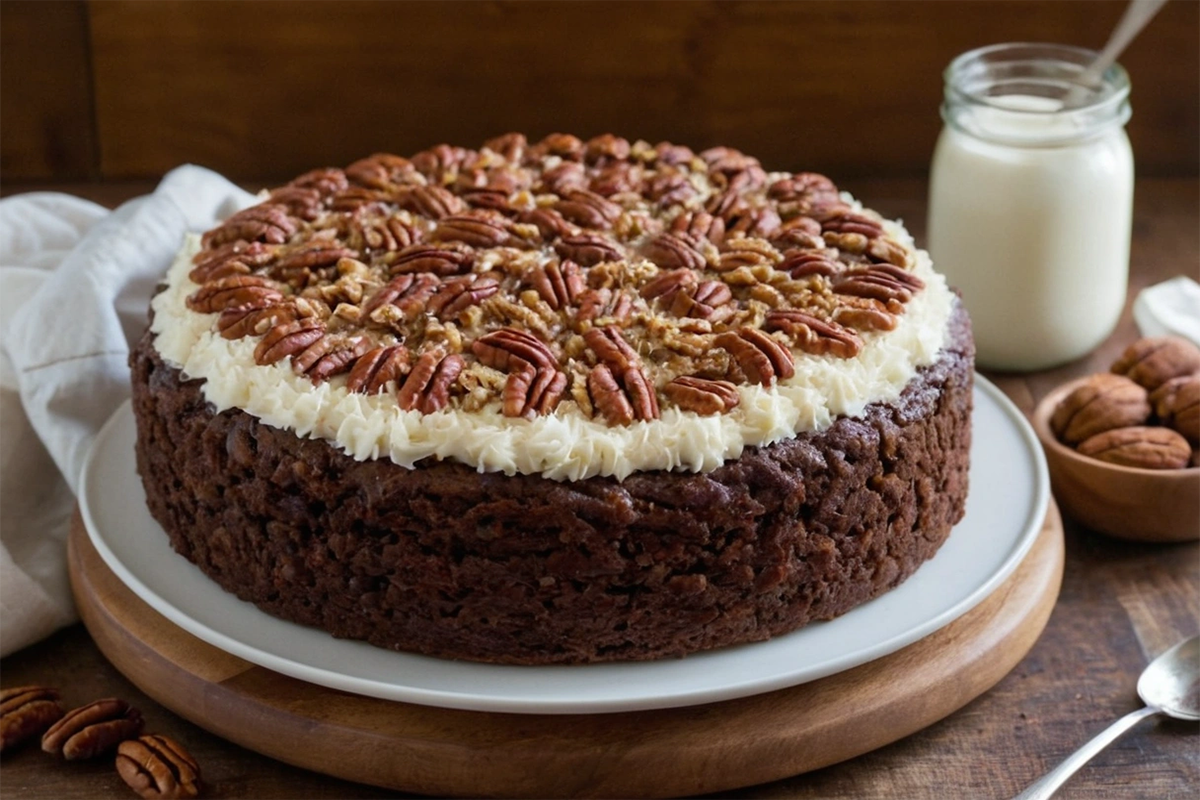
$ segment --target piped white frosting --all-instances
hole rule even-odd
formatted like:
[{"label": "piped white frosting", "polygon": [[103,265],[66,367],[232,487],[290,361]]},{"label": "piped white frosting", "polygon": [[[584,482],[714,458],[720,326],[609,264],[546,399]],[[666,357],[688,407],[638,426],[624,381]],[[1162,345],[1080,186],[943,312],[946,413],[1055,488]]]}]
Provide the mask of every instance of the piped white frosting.
[{"label": "piped white frosting", "polygon": [[[357,460],[387,458],[407,469],[426,458],[453,459],[485,472],[536,474],[555,480],[577,480],[598,475],[623,478],[636,471],[658,470],[711,471],[751,446],[766,445],[802,432],[824,430],[839,416],[858,416],[869,403],[894,401],[919,368],[934,363],[943,345],[954,298],[924,251],[915,251],[914,273],[926,284],[907,304],[894,331],[863,333],[864,349],[853,359],[795,353],[795,376],[770,386],[740,385],[740,404],[725,414],[707,416],[665,407],[660,419],[613,427],[585,415],[573,401],[563,400],[552,414],[529,420],[502,416],[498,402],[472,413],[452,407],[430,414],[400,410],[393,394],[368,395],[346,391],[344,376],[317,385],[292,371],[289,359],[265,367],[254,362],[255,337],[227,340],[217,334],[217,314],[200,314],[187,309],[186,298],[200,287],[188,278],[192,258],[199,249],[199,237],[189,236],[166,277],[167,288],[153,299],[155,347],[164,360],[190,378],[203,379],[202,392],[218,411],[236,407],[275,427],[330,442]],[[912,239],[899,224],[887,222],[891,236],[912,249]]]}]

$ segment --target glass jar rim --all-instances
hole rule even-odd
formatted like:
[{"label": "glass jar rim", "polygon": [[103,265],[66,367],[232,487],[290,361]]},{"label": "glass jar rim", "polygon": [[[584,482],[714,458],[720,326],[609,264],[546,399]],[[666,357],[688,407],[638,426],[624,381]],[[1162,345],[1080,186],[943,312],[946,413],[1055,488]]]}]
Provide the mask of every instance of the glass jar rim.
[{"label": "glass jar rim", "polygon": [[[941,114],[945,122],[956,130],[998,144],[1023,147],[1052,147],[1069,146],[1096,138],[1124,125],[1132,115],[1129,104],[1130,82],[1125,69],[1114,63],[1100,77],[1098,86],[1091,86],[1078,79],[1097,55],[1093,50],[1067,45],[1017,42],[989,45],[958,55],[944,71],[945,88]],[[1072,97],[1073,89],[1087,85],[1090,93],[1078,99]]]},{"label": "glass jar rim", "polygon": [[[1070,76],[1078,77],[1100,53],[1078,46],[1039,42],[1010,42],[984,46],[963,53],[953,59],[942,73],[948,100],[953,99],[972,105],[986,106],[1021,114],[1040,115],[1065,113],[1063,109],[1036,108],[1017,108],[998,100],[1003,94],[990,94],[963,85],[967,78],[979,78],[982,71],[987,65],[1010,65],[1055,64],[1066,69],[1055,79],[1041,78],[1048,83],[1056,84],[1063,90],[1084,84],[1070,80]],[[1066,110],[1067,112],[1084,111],[1094,114],[1110,108],[1115,116],[1128,97],[1131,89],[1128,74],[1119,63],[1114,62],[1100,77],[1101,91],[1091,100]],[[1024,54],[1024,58],[989,59],[1000,55],[1015,56]]]}]

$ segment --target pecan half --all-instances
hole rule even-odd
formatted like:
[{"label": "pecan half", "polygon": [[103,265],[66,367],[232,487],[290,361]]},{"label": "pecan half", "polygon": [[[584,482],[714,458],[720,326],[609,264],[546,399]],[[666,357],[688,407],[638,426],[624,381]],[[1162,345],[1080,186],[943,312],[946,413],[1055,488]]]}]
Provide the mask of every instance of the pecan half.
[{"label": "pecan half", "polygon": [[42,738],[42,748],[45,752],[61,756],[67,760],[89,759],[109,751],[118,746],[120,742],[138,735],[144,723],[140,712],[124,701],[116,698],[105,698],[72,710],[65,715],[46,731]]},{"label": "pecan half", "polygon": [[1133,426],[1113,429],[1096,434],[1079,444],[1078,450],[1080,454],[1113,464],[1144,469],[1181,469],[1188,466],[1192,453],[1191,448],[1186,439],[1176,431],[1160,427]]},{"label": "pecan half", "polygon": [[441,186],[418,185],[406,188],[396,195],[394,201],[399,208],[436,220],[464,211],[464,204],[462,200]]},{"label": "pecan half", "polygon": [[1171,336],[1143,338],[1130,345],[1112,365],[1112,373],[1129,377],[1151,392],[1171,378],[1200,371],[1200,349],[1183,338]]},{"label": "pecan half", "polygon": [[390,271],[393,275],[405,273],[431,273],[437,275],[455,275],[469,272],[474,262],[474,255],[470,252],[453,246],[437,247],[422,245],[416,245],[402,251],[397,259],[391,264]]},{"label": "pecan half", "polygon": [[370,252],[394,252],[421,242],[424,237],[421,229],[405,221],[398,215],[385,216],[371,216],[360,216],[351,221],[351,228],[361,239],[363,248]]},{"label": "pecan half", "polygon": [[163,735],[151,734],[124,741],[119,745],[115,765],[120,776],[138,795],[147,800],[175,800],[198,797],[202,786],[199,766],[193,757],[178,743]]},{"label": "pecan half", "polygon": [[267,365],[275,363],[288,356],[293,356],[301,353],[324,336],[326,327],[323,321],[313,318],[303,318],[277,325],[268,331],[255,348],[255,361],[260,365]]},{"label": "pecan half", "polygon": [[735,332],[726,332],[717,337],[714,344],[728,351],[733,357],[750,383],[766,385],[776,378],[783,379],[791,377],[794,373],[794,363],[790,352],[767,333],[752,327],[744,327]]},{"label": "pecan half", "polygon": [[580,139],[571,134],[559,133],[552,133],[539,142],[535,147],[539,154],[558,156],[569,161],[579,161],[583,157],[584,145]]},{"label": "pecan half", "polygon": [[627,321],[632,314],[633,306],[630,297],[623,291],[614,291],[607,288],[586,289],[577,296],[577,308],[575,317],[577,322],[593,322],[599,319],[611,318],[623,322]]},{"label": "pecan half", "polygon": [[704,255],[695,249],[690,242],[679,236],[671,233],[663,233],[647,241],[641,249],[642,255],[663,269],[684,268],[695,270],[701,270],[707,265]]},{"label": "pecan half", "polygon": [[558,369],[558,361],[546,344],[527,332],[511,328],[505,328],[481,336],[472,342],[471,349],[480,362],[487,366],[503,371],[521,368],[516,362],[523,362],[544,370]]},{"label": "pecan half", "polygon": [[513,242],[510,232],[511,223],[503,215],[483,210],[477,210],[443,217],[430,235],[430,240],[437,242],[460,242],[467,245],[480,248],[489,248],[503,246]]},{"label": "pecan half", "polygon": [[644,189],[646,197],[662,206],[680,205],[698,194],[697,190],[690,181],[686,172],[670,167],[666,167],[657,171],[647,182]]},{"label": "pecan half", "polygon": [[429,299],[426,305],[428,311],[444,321],[456,318],[470,307],[478,305],[488,298],[496,294],[500,289],[500,284],[495,278],[472,273],[447,280],[440,285]]},{"label": "pecan half", "polygon": [[566,161],[546,171],[541,176],[541,188],[544,192],[561,196],[571,191],[583,188],[587,183],[586,171],[581,163]]},{"label": "pecan half", "polygon": [[217,327],[222,338],[233,340],[252,335],[262,335],[275,326],[298,319],[302,316],[294,302],[279,302],[260,305],[256,304],[249,304],[223,310],[218,318]]},{"label": "pecan half", "polygon": [[385,390],[387,383],[400,381],[411,370],[411,361],[408,349],[402,345],[376,347],[363,354],[354,364],[347,379],[347,391],[377,394]]},{"label": "pecan half", "polygon": [[799,248],[803,250],[818,250],[824,247],[820,223],[810,217],[798,216],[785,221],[767,238],[777,248],[781,250],[787,250],[791,248]]},{"label": "pecan half", "polygon": [[844,326],[860,331],[889,331],[895,329],[899,318],[887,309],[879,300],[843,295],[839,297],[840,305],[834,310],[833,321]]},{"label": "pecan half", "polygon": [[745,213],[738,218],[731,229],[731,233],[741,233],[750,237],[770,238],[780,229],[782,221],[777,212],[768,205]]},{"label": "pecan half", "polygon": [[512,132],[488,140],[484,143],[484,147],[504,157],[507,161],[518,164],[524,160],[528,145],[526,136],[518,132]]},{"label": "pecan half", "polygon": [[621,206],[592,191],[584,189],[574,189],[567,192],[564,198],[556,202],[553,207],[563,218],[587,228],[608,230],[621,215],[623,210]]},{"label": "pecan half", "polygon": [[279,250],[279,245],[268,245],[261,242],[247,242],[239,240],[227,243],[211,250],[202,250],[193,257],[194,266],[188,277],[197,284],[202,284],[210,280],[238,274],[247,274],[255,268],[268,264],[275,258]]},{"label": "pecan half", "polygon": [[610,426],[628,425],[634,418],[634,410],[624,392],[608,366],[602,363],[594,366],[587,376],[587,389],[595,409],[599,411]]},{"label": "pecan half", "polygon": [[656,164],[667,165],[689,164],[696,156],[689,147],[682,145],[676,145],[667,141],[663,141],[654,146]]},{"label": "pecan half", "polygon": [[343,170],[335,168],[318,168],[305,173],[287,183],[287,187],[310,188],[315,189],[322,197],[326,197],[344,189],[348,186],[347,176]]},{"label": "pecan half", "polygon": [[418,410],[424,414],[429,414],[448,406],[450,388],[461,372],[465,364],[463,358],[458,355],[444,356],[440,350],[430,350],[420,356],[400,388],[397,395],[398,404],[404,410]]},{"label": "pecan half", "polygon": [[601,235],[585,232],[562,237],[559,241],[555,243],[554,248],[560,257],[573,260],[583,266],[592,266],[602,262],[620,260],[623,256],[623,250],[617,243]]},{"label": "pecan half", "polygon": [[727,381],[706,379],[693,376],[681,376],[668,383],[663,389],[664,394],[680,408],[706,416],[725,412],[737,406],[740,401],[740,396],[735,385]]},{"label": "pecan half", "polygon": [[532,419],[537,416],[549,413],[556,407],[567,386],[568,380],[565,373],[550,369],[537,369],[528,363],[509,373],[502,394],[502,413],[506,416]]},{"label": "pecan half", "polygon": [[869,239],[873,239],[884,235],[884,229],[881,223],[867,216],[851,211],[839,211],[826,219],[822,220],[822,232],[827,233],[859,234]]},{"label": "pecan half", "polygon": [[282,301],[284,296],[269,279],[252,275],[234,275],[209,282],[202,286],[185,300],[189,309],[201,313],[216,313],[230,307],[243,306],[261,307]]},{"label": "pecan half", "polygon": [[768,312],[764,322],[764,330],[769,331],[782,331],[789,337],[797,348],[807,353],[819,355],[830,354],[843,358],[853,358],[861,352],[863,344],[859,336],[853,331],[833,322],[828,322],[801,311],[787,309]]},{"label": "pecan half", "polygon": [[623,161],[629,157],[631,148],[628,140],[609,133],[605,133],[592,138],[587,142],[584,153],[584,160],[590,164],[601,164],[613,161]]},{"label": "pecan half", "polygon": [[362,308],[363,318],[370,318],[374,311],[384,305],[394,305],[407,315],[424,309],[426,303],[442,282],[434,275],[423,273],[410,273],[406,272],[398,275],[370,296]]},{"label": "pecan half", "polygon": [[323,239],[316,239],[282,253],[273,267],[272,272],[288,283],[299,286],[305,286],[312,280],[314,272],[326,271],[333,267],[343,258],[357,258],[360,254],[356,251],[339,245],[335,242]]},{"label": "pecan half", "polygon": [[283,205],[269,202],[250,207],[231,216],[220,226],[204,234],[201,239],[203,248],[214,248],[220,245],[237,240],[258,241],[273,244],[284,243],[296,230],[296,223],[288,216],[288,208]]},{"label": "pecan half", "polygon": [[447,174],[456,172],[466,164],[476,160],[478,155],[475,151],[465,148],[442,143],[414,155],[411,160],[413,167],[424,175],[433,183],[442,183]]},{"label": "pecan half", "polygon": [[680,213],[672,222],[670,231],[684,239],[695,247],[701,245],[705,239],[715,245],[720,246],[724,239],[726,231],[725,222],[722,218],[713,216],[703,211]]},{"label": "pecan half", "polygon": [[733,295],[728,285],[720,281],[702,281],[691,291],[680,291],[675,293],[669,309],[671,313],[677,316],[704,319],[714,322],[721,322],[736,313],[732,305]]},{"label": "pecan half", "polygon": [[816,251],[800,250],[790,250],[784,254],[784,260],[778,265],[778,269],[789,273],[792,277],[797,279],[815,275],[831,277],[839,273],[844,267],[824,253]]},{"label": "pecan half", "polygon": [[696,271],[686,268],[681,268],[661,273],[641,287],[640,293],[643,298],[650,300],[661,297],[664,303],[669,303],[677,292],[690,290],[698,284],[699,280]]},{"label": "pecan half", "polygon": [[604,167],[588,182],[588,188],[595,193],[607,198],[618,194],[640,192],[644,182],[641,167],[625,162],[615,162]]},{"label": "pecan half", "polygon": [[61,705],[59,692],[52,688],[37,686],[24,686],[0,690],[0,753],[7,750],[45,732],[48,728],[63,716],[64,711]]},{"label": "pecan half", "polygon": [[1151,409],[1146,390],[1128,378],[1106,373],[1095,374],[1063,398],[1055,409],[1050,420],[1050,427],[1060,440],[1070,445],[1076,445],[1095,435],[1114,428],[1141,425],[1150,417]]},{"label": "pecan half", "polygon": [[635,351],[624,338],[619,328],[611,325],[601,328],[592,328],[583,334],[584,341],[602,363],[607,364],[615,375],[620,375],[630,368],[641,364],[640,358]]},{"label": "pecan half", "polygon": [[718,264],[714,267],[719,271],[728,272],[743,267],[750,267],[762,265],[773,265],[781,260],[781,255],[764,239],[740,236],[733,238],[726,239],[720,247],[721,253]]},{"label": "pecan half", "polygon": [[311,344],[303,351],[293,356],[292,367],[297,374],[307,374],[314,383],[320,383],[335,375],[349,371],[353,365],[371,346],[364,337],[347,338],[338,336],[325,336]]},{"label": "pecan half", "polygon": [[869,298],[885,303],[889,311],[897,314],[903,310],[902,305],[895,305],[909,302],[915,293],[924,288],[924,283],[916,276],[900,267],[889,264],[877,264],[864,268],[855,268],[839,272],[833,279],[833,291],[838,294]]},{"label": "pecan half", "polygon": [[777,180],[768,187],[767,196],[772,199],[784,202],[792,202],[806,199],[816,196],[831,196],[836,198],[838,194],[836,185],[827,177],[818,173],[802,172]]},{"label": "pecan half", "polygon": [[406,181],[407,177],[415,172],[412,162],[400,156],[386,153],[377,153],[353,163],[346,168],[345,176],[359,184],[378,189],[387,189]]},{"label": "pecan half", "polygon": [[333,211],[346,212],[369,209],[369,207],[382,208],[382,204],[388,201],[389,195],[377,189],[354,186],[337,193],[330,200],[330,207]]},{"label": "pecan half", "polygon": [[520,222],[536,226],[543,239],[548,242],[560,237],[576,235],[580,232],[578,227],[568,222],[555,210],[548,208],[536,208],[531,210],[521,212],[517,217]]},{"label": "pecan half", "polygon": [[587,288],[583,273],[579,265],[569,260],[531,267],[525,276],[525,282],[534,288],[540,297],[554,310],[567,307],[577,299]]}]

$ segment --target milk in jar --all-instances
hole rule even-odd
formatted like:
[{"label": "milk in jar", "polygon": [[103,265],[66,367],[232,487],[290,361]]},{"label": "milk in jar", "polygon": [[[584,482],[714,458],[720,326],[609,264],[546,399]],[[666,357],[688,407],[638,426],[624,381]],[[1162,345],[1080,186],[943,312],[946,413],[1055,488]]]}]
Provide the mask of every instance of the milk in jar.
[{"label": "milk in jar", "polygon": [[1091,51],[1054,45],[998,45],[961,55],[947,70],[943,128],[933,157],[927,242],[935,264],[961,292],[973,323],[979,365],[995,369],[1027,371],[1049,367],[1083,356],[1107,338],[1118,321],[1126,297],[1132,213],[1133,157],[1123,124],[1129,117],[1129,83],[1123,69],[1115,65],[1105,74],[1102,86],[1077,107],[1064,107],[1063,95],[1093,55]]}]

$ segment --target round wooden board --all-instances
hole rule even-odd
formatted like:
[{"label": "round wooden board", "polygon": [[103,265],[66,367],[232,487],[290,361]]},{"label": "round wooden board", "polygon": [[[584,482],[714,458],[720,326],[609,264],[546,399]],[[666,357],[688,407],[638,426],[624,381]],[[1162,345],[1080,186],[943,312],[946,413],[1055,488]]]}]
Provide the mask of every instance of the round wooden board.
[{"label": "round wooden board", "polygon": [[889,656],[817,681],[753,697],[685,708],[595,715],[520,715],[441,709],[353,695],[292,679],[232,656],[183,631],[140,600],[103,564],[76,513],[69,545],[70,574],[81,617],[102,652],[123,673],[158,702],[209,731],[269,757],[345,779],[424,794],[470,796],[674,796],[715,792],[777,780],[845,760],[905,737],[945,717],[995,685],[1024,657],[1044,628],[1059,593],[1064,561],[1061,517],[1052,502],[1038,540],[1014,574],[980,605],[941,630]]}]

